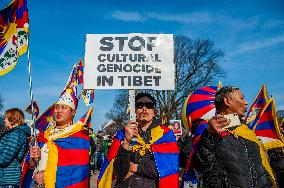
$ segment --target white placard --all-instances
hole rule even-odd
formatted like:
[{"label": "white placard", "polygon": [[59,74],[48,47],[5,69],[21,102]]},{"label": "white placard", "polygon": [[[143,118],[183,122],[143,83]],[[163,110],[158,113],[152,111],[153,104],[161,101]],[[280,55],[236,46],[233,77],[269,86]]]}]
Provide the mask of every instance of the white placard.
[{"label": "white placard", "polygon": [[143,89],[166,90],[174,90],[175,74],[175,68],[173,60],[173,34],[87,34],[86,39],[85,59],[84,78],[84,89]]}]

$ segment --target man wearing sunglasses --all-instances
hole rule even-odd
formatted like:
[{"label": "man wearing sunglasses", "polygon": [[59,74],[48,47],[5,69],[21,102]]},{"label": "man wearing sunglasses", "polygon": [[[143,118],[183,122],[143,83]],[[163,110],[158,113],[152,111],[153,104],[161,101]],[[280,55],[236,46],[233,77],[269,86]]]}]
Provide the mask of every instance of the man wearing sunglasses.
[{"label": "man wearing sunglasses", "polygon": [[[110,152],[116,150],[117,152],[114,161],[113,173],[117,180],[114,188],[140,188],[145,187],[149,188],[164,187],[178,188],[178,148],[173,131],[166,127],[161,125],[161,121],[155,118],[157,112],[156,105],[156,101],[149,93],[139,93],[135,98],[136,121],[130,121],[121,132],[123,133],[119,136],[120,131],[118,131],[116,136],[120,141],[119,148],[115,148],[117,144],[112,144],[108,158],[110,158]],[[100,175],[102,177],[108,175],[102,171]],[[99,188],[108,186],[99,183]],[[133,137],[138,140],[134,142]]]}]

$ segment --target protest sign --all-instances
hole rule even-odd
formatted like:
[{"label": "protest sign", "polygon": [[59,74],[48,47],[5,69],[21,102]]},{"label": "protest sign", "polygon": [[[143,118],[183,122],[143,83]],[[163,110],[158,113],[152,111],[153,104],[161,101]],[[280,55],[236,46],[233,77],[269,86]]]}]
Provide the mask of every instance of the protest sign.
[{"label": "protest sign", "polygon": [[173,34],[87,34],[86,39],[85,64],[84,81],[84,89],[143,89],[166,90],[173,90],[174,88],[175,67],[173,61]]}]

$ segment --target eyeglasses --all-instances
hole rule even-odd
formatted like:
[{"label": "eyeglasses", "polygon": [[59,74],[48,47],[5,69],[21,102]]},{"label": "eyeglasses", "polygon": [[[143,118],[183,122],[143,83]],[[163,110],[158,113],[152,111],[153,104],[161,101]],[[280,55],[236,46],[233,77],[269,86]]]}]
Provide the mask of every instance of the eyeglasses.
[{"label": "eyeglasses", "polygon": [[144,106],[148,109],[154,108],[155,107],[154,103],[150,102],[145,103],[141,102],[137,102],[135,105],[136,108],[139,109],[143,108]]}]

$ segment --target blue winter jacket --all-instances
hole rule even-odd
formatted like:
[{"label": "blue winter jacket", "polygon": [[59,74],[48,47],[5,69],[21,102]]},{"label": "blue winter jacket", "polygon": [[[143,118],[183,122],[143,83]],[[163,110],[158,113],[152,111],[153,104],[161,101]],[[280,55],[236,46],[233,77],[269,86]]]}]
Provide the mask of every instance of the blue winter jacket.
[{"label": "blue winter jacket", "polygon": [[30,129],[25,123],[3,133],[0,137],[0,187],[6,185],[12,185],[19,186],[20,182],[21,170],[21,163],[23,160],[24,156],[28,149],[28,138],[31,134]]}]

